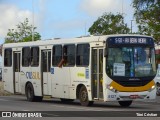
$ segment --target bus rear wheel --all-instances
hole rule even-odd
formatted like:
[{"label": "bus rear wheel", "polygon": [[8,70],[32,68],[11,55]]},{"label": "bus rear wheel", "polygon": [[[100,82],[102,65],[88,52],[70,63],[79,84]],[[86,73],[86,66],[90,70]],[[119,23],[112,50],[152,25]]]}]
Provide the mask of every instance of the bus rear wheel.
[{"label": "bus rear wheel", "polygon": [[41,102],[43,98],[40,96],[35,96],[34,93],[34,89],[32,84],[30,83],[28,83],[26,87],[26,96],[28,101],[33,102]]},{"label": "bus rear wheel", "polygon": [[132,101],[118,101],[121,106],[124,107],[129,107],[132,103]]},{"label": "bus rear wheel", "polygon": [[93,101],[89,101],[88,98],[88,94],[87,90],[85,86],[82,86],[80,90],[79,96],[80,102],[82,106],[89,106],[93,105]]},{"label": "bus rear wheel", "polygon": [[31,83],[28,83],[26,87],[26,94],[27,100],[31,102],[35,101],[35,98],[33,86]]}]

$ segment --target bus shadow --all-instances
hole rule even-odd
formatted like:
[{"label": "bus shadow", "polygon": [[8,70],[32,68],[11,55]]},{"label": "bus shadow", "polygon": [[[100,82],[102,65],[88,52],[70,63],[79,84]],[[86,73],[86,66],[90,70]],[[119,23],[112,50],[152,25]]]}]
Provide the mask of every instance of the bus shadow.
[{"label": "bus shadow", "polygon": [[[89,108],[104,108],[102,109],[113,108],[113,109],[116,108],[116,109],[121,111],[124,110],[134,110],[132,109],[141,110],[150,109],[150,107],[144,106],[138,104],[137,106],[136,103],[132,102],[134,103],[130,106],[128,107],[123,107],[118,104],[118,102],[94,102],[94,103],[93,105],[88,107]],[[74,106],[76,107],[77,106],[85,107],[83,106],[81,106],[80,102],[77,100],[76,100],[73,102],[61,102],[63,101],[56,99],[58,100],[43,100],[44,103],[54,104],[52,103],[56,104],[61,105],[71,106],[69,105]]]},{"label": "bus shadow", "polygon": [[[148,106],[144,105],[146,106],[144,106],[139,103],[137,105],[137,102],[133,102],[131,106],[127,107],[123,107],[118,104],[118,102],[93,102],[95,103],[91,106],[87,107],[88,108],[100,108],[105,109],[110,108],[110,109],[112,108],[118,111],[125,111],[130,110],[128,111],[133,110],[131,111],[136,110],[151,110],[151,109],[148,104]],[[58,105],[62,105],[68,107],[66,106],[78,107],[76,106],[80,107],[85,107],[83,106],[81,106],[80,102],[78,101],[80,100],[76,100],[72,102],[63,102],[59,99],[53,98],[49,99],[43,99],[42,102],[36,102],[34,103],[39,103],[53,105],[53,104]],[[17,99],[14,100],[19,101],[24,101],[28,102],[26,98],[22,99],[15,98]]]}]

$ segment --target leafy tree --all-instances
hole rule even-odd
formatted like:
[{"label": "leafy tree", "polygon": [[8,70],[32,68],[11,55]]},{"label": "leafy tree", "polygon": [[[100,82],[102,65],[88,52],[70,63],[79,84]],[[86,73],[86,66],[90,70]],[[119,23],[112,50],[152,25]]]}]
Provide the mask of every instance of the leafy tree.
[{"label": "leafy tree", "polygon": [[134,15],[136,19],[136,21],[138,25],[139,33],[141,34],[152,35],[155,39],[158,44],[160,41],[160,0],[133,0],[133,7],[135,8],[135,12]]},{"label": "leafy tree", "polygon": [[21,42],[25,42],[32,41],[32,32],[34,29],[34,35],[33,33],[34,37],[34,41],[39,40],[41,39],[41,35],[37,32],[35,32],[36,27],[34,27],[31,25],[29,25],[29,21],[27,17],[24,22],[20,22],[17,26],[16,24],[17,29],[9,29],[7,35],[5,39],[5,43],[10,43]]},{"label": "leafy tree", "polygon": [[124,19],[122,15],[120,14],[115,15],[111,13],[104,13],[102,16],[97,19],[89,29],[88,32],[89,30],[90,34],[100,34],[104,35],[109,34],[124,34],[129,33],[130,29],[128,28],[126,23],[124,23]]}]

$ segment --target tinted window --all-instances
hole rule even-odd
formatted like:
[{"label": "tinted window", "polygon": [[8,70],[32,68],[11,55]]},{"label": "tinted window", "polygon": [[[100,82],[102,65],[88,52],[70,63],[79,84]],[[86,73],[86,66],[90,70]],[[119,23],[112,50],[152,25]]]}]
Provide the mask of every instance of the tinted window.
[{"label": "tinted window", "polygon": [[31,66],[38,66],[39,64],[39,47],[32,47],[31,50]]},{"label": "tinted window", "polygon": [[62,46],[60,45],[55,45],[57,46],[53,46],[52,53],[52,64],[53,66],[57,66],[60,61],[61,61],[62,57]]},{"label": "tinted window", "polygon": [[5,66],[7,67],[12,66],[12,49],[5,49],[4,54],[4,66]]},{"label": "tinted window", "polygon": [[77,45],[77,52],[76,61],[76,65],[83,66],[88,66],[89,64],[89,55],[90,51],[89,53],[90,48],[89,50],[89,44],[81,44]]},{"label": "tinted window", "polygon": [[65,62],[64,66],[70,66],[71,64],[71,66],[74,65],[75,65],[75,45],[64,45],[63,52],[63,57],[64,55]]},{"label": "tinted window", "polygon": [[22,48],[22,66],[27,67],[29,66],[30,62],[30,48],[28,47],[24,47],[26,48]]}]

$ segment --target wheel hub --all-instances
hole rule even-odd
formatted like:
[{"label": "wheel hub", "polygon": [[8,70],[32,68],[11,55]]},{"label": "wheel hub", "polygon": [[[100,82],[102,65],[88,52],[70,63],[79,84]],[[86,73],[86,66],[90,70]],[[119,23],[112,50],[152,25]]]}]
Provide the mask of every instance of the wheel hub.
[{"label": "wheel hub", "polygon": [[88,96],[87,95],[87,94],[84,90],[81,95],[82,101],[86,101]]}]

